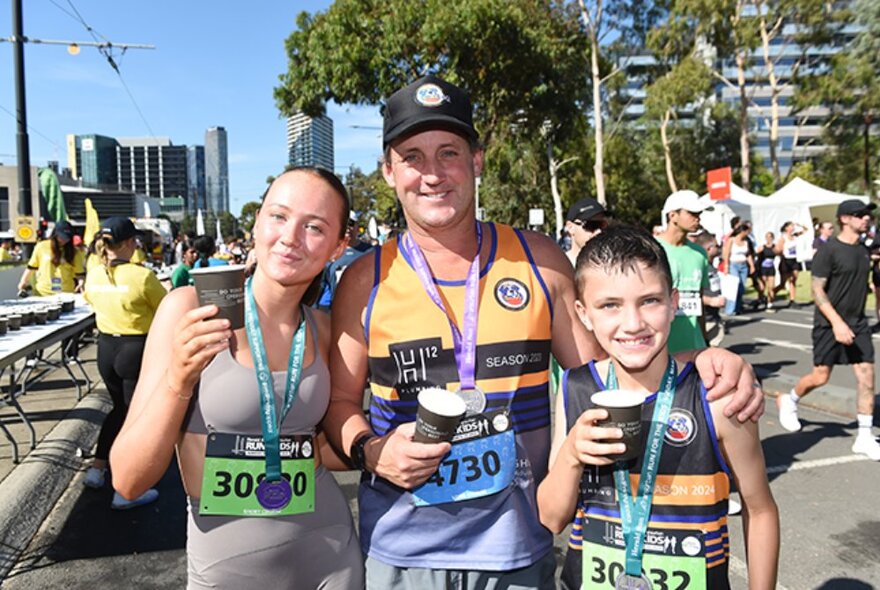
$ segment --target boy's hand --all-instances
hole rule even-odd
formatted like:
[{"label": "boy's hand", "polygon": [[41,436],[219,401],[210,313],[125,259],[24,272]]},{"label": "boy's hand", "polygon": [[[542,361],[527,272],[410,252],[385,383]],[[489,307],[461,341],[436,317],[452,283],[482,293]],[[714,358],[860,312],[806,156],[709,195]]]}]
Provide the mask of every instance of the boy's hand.
[{"label": "boy's hand", "polygon": [[606,409],[590,409],[581,414],[566,439],[567,454],[571,460],[579,464],[600,465],[608,465],[614,463],[615,459],[606,456],[624,453],[627,447],[621,442],[612,442],[623,437],[622,429],[597,426],[595,422],[609,417]]}]

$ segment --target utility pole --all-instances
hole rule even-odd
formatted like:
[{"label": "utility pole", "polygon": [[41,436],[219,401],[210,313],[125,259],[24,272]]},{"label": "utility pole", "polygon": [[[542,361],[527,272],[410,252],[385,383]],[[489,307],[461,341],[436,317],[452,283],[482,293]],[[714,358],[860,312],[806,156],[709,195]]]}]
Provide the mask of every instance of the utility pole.
[{"label": "utility pole", "polygon": [[[12,14],[13,36],[9,38],[0,37],[0,42],[9,42],[13,43],[17,130],[16,136],[17,156],[18,199],[16,212],[19,217],[29,217],[33,215],[31,178],[30,173],[29,139],[27,129],[25,78],[24,61],[24,43],[67,45],[70,55],[78,55],[80,46],[93,46],[101,49],[120,48],[124,50],[129,48],[146,49],[154,49],[152,45],[119,44],[105,43],[28,39],[23,33],[23,19],[22,0],[12,0]],[[118,67],[109,53],[105,53],[109,63],[118,72]],[[25,251],[28,255],[31,249],[26,243]]]}]

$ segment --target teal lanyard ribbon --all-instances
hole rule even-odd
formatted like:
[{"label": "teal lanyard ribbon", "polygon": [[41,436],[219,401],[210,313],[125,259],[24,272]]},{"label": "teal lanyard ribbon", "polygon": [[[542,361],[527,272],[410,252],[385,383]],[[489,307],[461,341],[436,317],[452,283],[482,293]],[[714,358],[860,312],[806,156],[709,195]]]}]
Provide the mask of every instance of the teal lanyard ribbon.
[{"label": "teal lanyard ribbon", "polygon": [[300,321],[294,336],[289,356],[286,382],[280,419],[277,416],[272,374],[269,368],[255,301],[252,290],[252,277],[246,281],[245,316],[246,332],[257,376],[257,382],[260,394],[262,435],[264,443],[267,481],[273,482],[281,480],[280,435],[280,425],[296,399],[301,376],[305,349],[305,310],[300,307]]},{"label": "teal lanyard ribbon", "polygon": [[[676,367],[674,359],[670,356],[665,375],[657,395],[649,434],[646,445],[646,455],[643,460],[636,500],[633,500],[629,471],[625,462],[615,462],[614,477],[620,507],[621,520],[626,547],[626,574],[630,576],[641,576],[643,554],[656,478],[663,445],[663,439],[668,426],[668,421],[675,393]],[[609,365],[606,385],[609,390],[619,388],[612,360]]]}]

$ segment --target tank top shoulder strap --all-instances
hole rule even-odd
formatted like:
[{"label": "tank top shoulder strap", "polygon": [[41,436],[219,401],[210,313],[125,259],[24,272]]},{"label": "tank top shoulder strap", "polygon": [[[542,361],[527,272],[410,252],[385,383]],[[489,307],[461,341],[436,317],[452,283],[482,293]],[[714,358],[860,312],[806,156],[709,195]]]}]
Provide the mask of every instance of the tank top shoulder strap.
[{"label": "tank top shoulder strap", "polygon": [[303,306],[302,308],[309,330],[312,335],[312,341],[316,351],[320,349],[319,344],[319,338],[317,322],[314,316],[314,311],[311,307]]}]

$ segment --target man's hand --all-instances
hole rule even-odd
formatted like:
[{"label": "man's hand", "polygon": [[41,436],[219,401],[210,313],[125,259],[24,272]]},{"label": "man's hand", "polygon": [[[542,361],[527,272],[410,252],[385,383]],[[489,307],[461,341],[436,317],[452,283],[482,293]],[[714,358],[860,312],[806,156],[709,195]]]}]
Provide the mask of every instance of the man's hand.
[{"label": "man's hand", "polygon": [[451,443],[426,444],[413,442],[415,422],[401,425],[383,437],[369,442],[366,447],[367,465],[370,471],[405,489],[411,489],[426,481],[436,471],[441,460],[451,449]]},{"label": "man's hand", "polygon": [[751,366],[739,356],[726,350],[715,348],[709,348],[699,353],[693,361],[707,390],[707,400],[712,401],[733,394],[724,408],[725,416],[730,417],[735,414],[740,423],[750,419],[756,423],[764,411],[764,394]]},{"label": "man's hand", "polygon": [[854,341],[855,335],[851,328],[843,321],[839,321],[832,324],[833,333],[836,341],[847,346],[851,345]]}]

